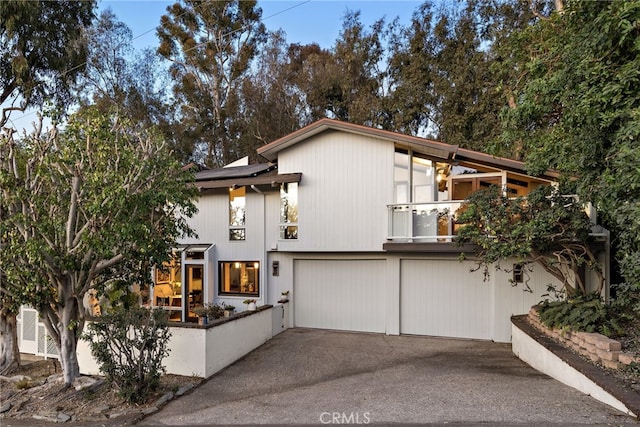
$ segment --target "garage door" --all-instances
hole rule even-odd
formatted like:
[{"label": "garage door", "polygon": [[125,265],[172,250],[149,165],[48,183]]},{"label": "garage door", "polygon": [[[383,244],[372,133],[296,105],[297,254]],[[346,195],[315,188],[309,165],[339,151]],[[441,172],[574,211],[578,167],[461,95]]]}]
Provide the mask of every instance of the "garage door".
[{"label": "garage door", "polygon": [[296,326],[303,327],[370,332],[385,332],[385,291],[384,287],[385,265],[384,260],[294,260],[294,321]]},{"label": "garage door", "polygon": [[401,260],[400,309],[400,333],[409,334],[484,339],[492,339],[492,329],[491,318],[493,310],[492,303],[492,282],[483,282],[482,272],[469,273],[473,263],[454,260]]}]

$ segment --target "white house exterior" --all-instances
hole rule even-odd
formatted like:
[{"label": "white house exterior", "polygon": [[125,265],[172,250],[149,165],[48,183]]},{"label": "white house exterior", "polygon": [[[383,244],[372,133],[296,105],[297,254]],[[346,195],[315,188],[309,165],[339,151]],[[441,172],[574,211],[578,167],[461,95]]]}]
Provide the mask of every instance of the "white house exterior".
[{"label": "white house exterior", "polygon": [[533,292],[523,292],[523,286],[511,286],[511,264],[503,264],[507,269],[493,272],[485,282],[482,271],[474,271],[474,261],[457,261],[462,249],[451,243],[455,228],[451,219],[460,201],[473,190],[489,184],[502,185],[510,194],[525,194],[535,186],[552,184],[556,177],[552,173],[536,178],[525,175],[523,164],[424,139],[331,120],[324,119],[260,148],[258,152],[269,164],[237,165],[198,173],[196,185],[200,188],[199,211],[189,222],[199,236],[183,241],[178,251],[182,264],[174,278],[163,273],[162,281],[171,282],[174,296],[151,295],[153,304],[164,304],[185,322],[192,316],[188,308],[196,302],[227,302],[242,310],[245,299],[256,299],[259,305],[277,303],[283,291],[290,291],[290,326],[392,334],[409,334],[484,339],[508,343],[511,339],[510,315],[525,313],[547,293],[547,286],[556,281],[538,265],[529,265],[528,284]]}]

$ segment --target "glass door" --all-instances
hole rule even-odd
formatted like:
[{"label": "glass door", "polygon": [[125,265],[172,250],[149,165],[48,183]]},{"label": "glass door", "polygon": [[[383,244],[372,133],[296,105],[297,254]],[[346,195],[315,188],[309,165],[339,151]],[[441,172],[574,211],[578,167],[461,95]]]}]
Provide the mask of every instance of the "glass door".
[{"label": "glass door", "polygon": [[192,309],[196,306],[204,304],[203,286],[204,270],[204,265],[186,264],[184,273],[185,275],[181,294],[183,315],[182,322],[193,321],[197,321],[197,318]]}]

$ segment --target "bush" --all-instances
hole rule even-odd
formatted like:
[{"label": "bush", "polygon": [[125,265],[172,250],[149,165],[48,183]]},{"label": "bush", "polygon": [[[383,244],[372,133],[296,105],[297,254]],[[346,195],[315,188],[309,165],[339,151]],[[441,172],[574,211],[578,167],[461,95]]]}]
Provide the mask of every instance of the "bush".
[{"label": "bush", "polygon": [[116,385],[120,396],[130,402],[135,403],[144,401],[148,396],[158,388],[161,375],[165,373],[165,369],[162,365],[162,360],[168,355],[169,351],[167,344],[170,337],[167,312],[159,309],[150,310],[140,307],[128,308],[130,309],[117,308],[113,309],[98,320],[88,325],[87,331],[82,338],[89,341],[92,354],[100,366],[100,370],[109,382]]},{"label": "bush", "polygon": [[541,322],[549,328],[568,329],[576,331],[591,332],[598,332],[608,336],[621,333],[621,329],[615,317],[611,316],[610,308],[604,304],[598,294],[588,294],[570,298],[565,300],[549,301],[544,301],[540,306],[539,312]]}]

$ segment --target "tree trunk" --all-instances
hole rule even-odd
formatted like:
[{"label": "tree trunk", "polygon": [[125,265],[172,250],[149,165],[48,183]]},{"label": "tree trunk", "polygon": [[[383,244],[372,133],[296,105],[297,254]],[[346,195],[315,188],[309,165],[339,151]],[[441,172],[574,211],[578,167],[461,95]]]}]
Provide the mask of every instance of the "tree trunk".
[{"label": "tree trunk", "polygon": [[18,345],[17,326],[16,315],[3,308],[0,312],[0,374],[5,375],[9,374],[20,366],[20,354]]},{"label": "tree trunk", "polygon": [[77,301],[73,298],[66,299],[64,306],[59,307],[59,315],[60,323],[58,324],[60,340],[58,349],[60,358],[60,363],[62,368],[65,385],[70,386],[76,378],[80,376],[79,365],[77,356],[78,324],[81,320],[78,317]]}]

